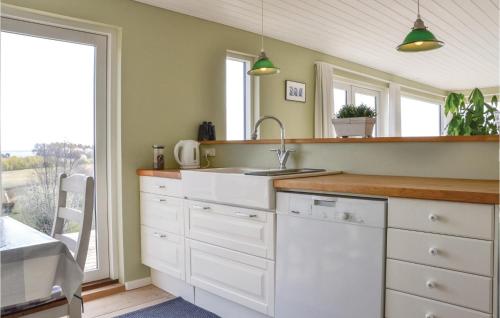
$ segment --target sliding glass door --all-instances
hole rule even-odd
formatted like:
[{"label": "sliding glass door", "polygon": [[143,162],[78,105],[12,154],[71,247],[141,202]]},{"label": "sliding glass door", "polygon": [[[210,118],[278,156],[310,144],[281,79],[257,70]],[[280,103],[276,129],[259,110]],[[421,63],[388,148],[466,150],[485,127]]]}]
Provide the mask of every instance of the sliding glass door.
[{"label": "sliding glass door", "polygon": [[[107,169],[106,165],[107,147],[106,121],[107,111],[106,81],[107,71],[107,37],[100,35],[2,17],[1,48],[1,107],[0,111],[2,171],[2,213],[49,234],[53,223],[56,202],[58,174],[65,172],[69,174],[81,173],[93,176],[96,184],[94,218],[85,271],[85,280],[89,281],[109,277],[107,210]],[[66,224],[65,231],[67,236],[76,236],[79,229],[71,224]],[[81,203],[81,198],[74,197],[69,202],[76,207]]]}]

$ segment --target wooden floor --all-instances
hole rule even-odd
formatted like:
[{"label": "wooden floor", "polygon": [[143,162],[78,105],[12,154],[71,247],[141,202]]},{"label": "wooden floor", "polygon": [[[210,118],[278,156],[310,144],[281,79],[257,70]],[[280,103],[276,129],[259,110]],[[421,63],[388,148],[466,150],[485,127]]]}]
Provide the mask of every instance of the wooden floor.
[{"label": "wooden floor", "polygon": [[132,311],[151,306],[176,297],[152,285],[120,293],[110,296],[87,302],[85,301],[83,318],[92,318],[96,317],[103,318],[112,318]]}]

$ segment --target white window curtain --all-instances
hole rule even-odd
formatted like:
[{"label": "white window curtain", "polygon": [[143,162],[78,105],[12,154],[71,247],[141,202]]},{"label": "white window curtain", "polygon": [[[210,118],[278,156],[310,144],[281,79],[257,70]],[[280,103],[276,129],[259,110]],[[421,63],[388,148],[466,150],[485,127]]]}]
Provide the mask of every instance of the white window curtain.
[{"label": "white window curtain", "polygon": [[314,138],[324,138],[333,137],[333,126],[331,122],[333,114],[333,66],[327,63],[319,62],[315,64],[315,113],[315,131]]}]

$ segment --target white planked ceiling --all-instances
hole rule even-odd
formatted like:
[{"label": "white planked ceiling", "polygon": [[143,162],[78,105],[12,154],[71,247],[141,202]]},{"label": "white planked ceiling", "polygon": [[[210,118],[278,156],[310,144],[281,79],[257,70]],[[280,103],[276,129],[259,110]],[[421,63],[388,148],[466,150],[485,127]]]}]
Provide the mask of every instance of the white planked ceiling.
[{"label": "white planked ceiling", "polygon": [[[474,87],[486,87],[499,86],[499,0],[421,0],[421,15],[428,28],[441,40],[445,42],[445,46],[439,50],[416,53],[403,53],[396,51],[395,47],[400,43],[409,31],[416,17],[417,0],[265,0],[264,9],[265,35],[277,39],[315,50],[446,90],[468,89]],[[260,34],[261,6],[260,0],[135,0],[148,4]]]}]

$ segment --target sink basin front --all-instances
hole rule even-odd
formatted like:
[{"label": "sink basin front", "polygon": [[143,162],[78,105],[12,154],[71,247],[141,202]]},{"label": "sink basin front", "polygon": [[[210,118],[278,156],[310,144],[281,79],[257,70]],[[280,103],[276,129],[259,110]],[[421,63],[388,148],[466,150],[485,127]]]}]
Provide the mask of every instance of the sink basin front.
[{"label": "sink basin front", "polygon": [[229,167],[231,168],[220,168],[189,170],[181,170],[183,188],[184,194],[188,199],[208,201],[213,202],[267,210],[275,210],[275,191],[273,185],[273,180],[279,178],[289,178],[310,176],[336,173],[334,172],[327,172],[323,169],[286,169],[282,170],[276,169],[240,168]]},{"label": "sink basin front", "polygon": [[244,174],[254,171],[260,171],[264,169],[230,168],[215,168],[213,169],[187,170],[181,170],[182,181],[184,194],[188,199],[209,201],[214,202],[268,210],[273,210],[275,206],[275,198],[273,184],[273,177],[269,176],[250,176]]}]

